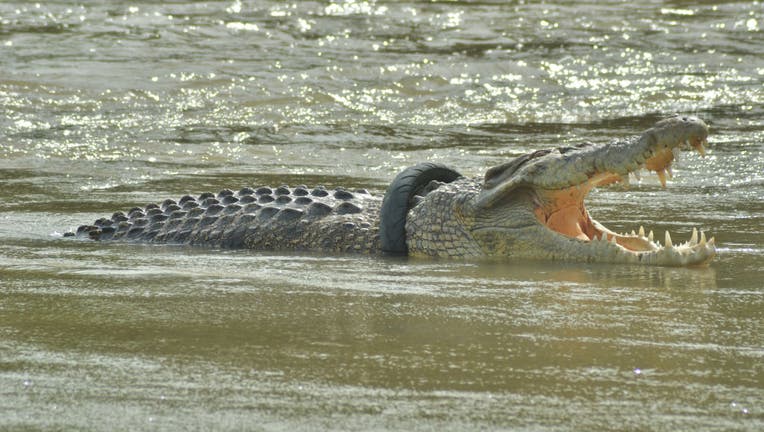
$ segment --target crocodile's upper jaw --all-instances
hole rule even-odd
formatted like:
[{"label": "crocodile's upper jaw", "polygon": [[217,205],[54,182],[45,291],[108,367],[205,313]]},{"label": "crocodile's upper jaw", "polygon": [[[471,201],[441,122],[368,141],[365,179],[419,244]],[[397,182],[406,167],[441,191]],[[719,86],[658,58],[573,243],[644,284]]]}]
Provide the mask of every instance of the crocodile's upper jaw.
[{"label": "crocodile's upper jaw", "polygon": [[[691,145],[703,155],[708,129],[700,119],[685,117],[673,117],[660,122],[635,140],[599,146],[583,145],[578,147],[537,153],[514,165],[507,164],[510,173],[495,169],[487,174],[484,189],[478,202],[483,208],[500,207],[509,201],[505,198],[522,190],[526,191],[537,223],[533,235],[539,238],[539,252],[526,244],[524,248],[530,257],[540,256],[570,260],[636,263],[673,266],[705,266],[715,255],[715,239],[706,240],[705,234],[694,229],[690,239],[681,245],[674,245],[667,231],[663,247],[653,239],[653,233],[646,234],[641,226],[630,234],[615,233],[591,217],[583,201],[594,187],[627,180],[630,173],[643,168],[656,172],[665,188],[666,171],[670,174],[675,149]],[[514,251],[519,256],[524,251]]]}]

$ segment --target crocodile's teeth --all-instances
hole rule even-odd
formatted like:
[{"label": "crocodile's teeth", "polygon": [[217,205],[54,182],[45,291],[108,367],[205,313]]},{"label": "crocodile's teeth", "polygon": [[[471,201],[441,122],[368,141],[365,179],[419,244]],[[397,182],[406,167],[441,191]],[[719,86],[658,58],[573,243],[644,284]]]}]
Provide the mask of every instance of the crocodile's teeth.
[{"label": "crocodile's teeth", "polygon": [[666,175],[664,170],[662,169],[656,172],[658,176],[660,181],[663,188],[666,188]]},{"label": "crocodile's teeth", "polygon": [[616,236],[612,236],[610,239],[610,243],[614,245],[617,245]]},{"label": "crocodile's teeth", "polygon": [[654,242],[654,235],[652,230],[651,230],[648,235],[648,240],[652,242],[653,240]]},{"label": "crocodile's teeth", "polygon": [[639,230],[639,236],[641,237],[645,237],[645,231],[642,225],[641,227],[640,225]]},{"label": "crocodile's teeth", "polygon": [[670,247],[669,248],[673,246],[669,231],[666,231],[665,234],[665,241],[666,247]]},{"label": "crocodile's teeth", "polygon": [[699,245],[702,247],[706,245],[706,239],[705,235],[703,231],[700,231],[700,238]]},{"label": "crocodile's teeth", "polygon": [[690,245],[693,246],[697,244],[698,242],[698,232],[696,228],[693,228],[693,229],[689,242]]},{"label": "crocodile's teeth", "polygon": [[632,230],[631,233],[632,236],[636,236],[636,234],[635,230]]}]

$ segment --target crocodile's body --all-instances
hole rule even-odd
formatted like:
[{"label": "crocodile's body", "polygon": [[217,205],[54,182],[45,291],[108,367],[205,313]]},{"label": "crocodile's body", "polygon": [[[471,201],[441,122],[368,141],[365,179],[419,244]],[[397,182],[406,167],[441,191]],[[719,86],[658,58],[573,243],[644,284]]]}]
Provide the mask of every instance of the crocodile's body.
[{"label": "crocodile's body", "polygon": [[[630,173],[643,167],[656,172],[665,184],[665,169],[670,169],[674,149],[689,143],[702,152],[708,127],[696,118],[673,117],[662,121],[638,137],[601,146],[589,144],[531,153],[489,170],[483,179],[460,178],[448,183],[435,182],[412,191],[418,193],[403,207],[405,224],[405,246],[403,250],[413,255],[456,257],[490,256],[596,262],[617,262],[663,265],[700,265],[708,263],[715,254],[714,242],[696,234],[685,245],[673,246],[667,233],[666,246],[661,246],[645,233],[619,234],[612,232],[590,217],[582,201],[593,187],[627,179]],[[114,215],[78,229],[77,235],[98,240],[118,239],[164,243],[181,243],[216,247],[333,252],[381,253],[385,247],[385,221],[379,219],[384,200],[363,190],[353,191],[283,186],[273,189],[266,187],[184,197]]]}]

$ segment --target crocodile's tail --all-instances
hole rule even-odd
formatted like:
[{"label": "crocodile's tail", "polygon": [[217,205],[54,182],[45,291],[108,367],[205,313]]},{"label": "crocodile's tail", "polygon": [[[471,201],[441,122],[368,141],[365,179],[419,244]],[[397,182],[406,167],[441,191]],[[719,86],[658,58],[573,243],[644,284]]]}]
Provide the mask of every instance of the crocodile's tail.
[{"label": "crocodile's tail", "polygon": [[143,208],[135,207],[126,212],[116,212],[109,218],[98,219],[93,224],[80,226],[75,233],[67,234],[95,240],[123,240],[127,241],[200,245],[230,248],[251,248],[271,250],[329,250],[333,251],[358,250],[359,241],[364,240],[362,252],[379,247],[375,240],[379,200],[364,190],[349,191],[342,189],[331,191],[321,187],[311,189],[305,186],[291,188],[282,186],[277,188],[263,187],[256,189],[244,188],[236,192],[224,190],[217,194],[205,193],[196,198],[186,195],[176,201],[169,199],[157,204],[150,204]]}]

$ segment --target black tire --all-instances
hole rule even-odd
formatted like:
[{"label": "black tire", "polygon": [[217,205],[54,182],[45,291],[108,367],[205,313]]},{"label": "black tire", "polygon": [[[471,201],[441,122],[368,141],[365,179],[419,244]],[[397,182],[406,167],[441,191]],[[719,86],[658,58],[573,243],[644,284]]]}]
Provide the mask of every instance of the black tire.
[{"label": "black tire", "polygon": [[392,255],[406,255],[408,251],[405,229],[406,217],[410,207],[410,202],[413,197],[433,180],[448,183],[462,177],[460,173],[442,164],[426,162],[407,168],[396,176],[386,191],[383,201],[380,214],[380,235],[382,252]]}]

